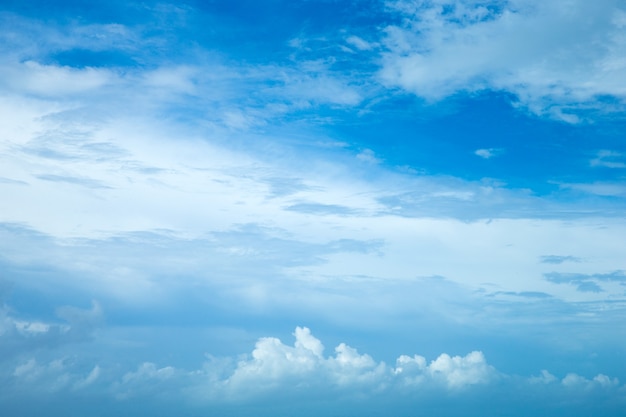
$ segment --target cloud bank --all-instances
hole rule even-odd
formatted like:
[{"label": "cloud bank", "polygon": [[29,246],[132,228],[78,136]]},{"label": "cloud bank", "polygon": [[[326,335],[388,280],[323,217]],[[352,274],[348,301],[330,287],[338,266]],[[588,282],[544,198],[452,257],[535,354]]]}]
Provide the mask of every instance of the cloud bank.
[{"label": "cloud bank", "polygon": [[[18,363],[3,379],[11,383],[8,393],[23,399],[41,395],[44,400],[53,396],[69,399],[76,395],[91,397],[98,394],[99,401],[111,402],[113,411],[122,404],[151,398],[158,403],[178,402],[180,409],[197,410],[250,405],[263,410],[278,409],[295,401],[314,406],[318,402],[342,408],[347,405],[361,407],[376,406],[390,401],[424,409],[439,408],[446,415],[454,413],[448,402],[452,397],[459,405],[478,400],[484,407],[490,402],[493,409],[523,401],[528,395],[543,396],[544,406],[558,402],[562,396],[591,397],[604,401],[605,397],[624,390],[618,379],[601,374],[588,378],[571,372],[560,378],[543,369],[535,376],[523,377],[501,373],[489,364],[482,352],[474,351],[464,355],[442,354],[430,361],[419,355],[400,355],[393,365],[380,362],[344,343],[337,345],[332,354],[325,355],[323,344],[305,327],[297,327],[293,334],[295,341],[291,346],[273,337],[261,337],[250,354],[234,358],[210,357],[199,369],[189,370],[147,362],[141,363],[135,369],[120,373],[120,369],[95,364],[77,363],[69,359],[54,359],[44,364],[33,358]],[[492,398],[488,391],[508,396],[505,400]],[[107,392],[109,397],[101,397],[101,392]]]}]

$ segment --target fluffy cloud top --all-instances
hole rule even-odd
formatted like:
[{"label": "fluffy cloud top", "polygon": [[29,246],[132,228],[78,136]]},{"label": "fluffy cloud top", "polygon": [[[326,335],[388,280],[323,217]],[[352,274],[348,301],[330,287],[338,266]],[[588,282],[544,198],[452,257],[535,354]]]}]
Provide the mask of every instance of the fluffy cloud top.
[{"label": "fluffy cloud top", "polygon": [[324,356],[324,347],[320,340],[314,337],[307,327],[297,327],[294,333],[295,341],[293,346],[286,345],[276,338],[260,338],[250,357],[240,361],[231,375],[219,384],[225,394],[239,398],[242,393],[264,393],[276,389],[294,391],[328,388],[352,391],[381,392],[392,386],[420,388],[433,385],[451,389],[461,389],[472,385],[488,383],[498,376],[494,368],[488,365],[482,353],[476,351],[464,356],[453,356],[444,353],[428,364],[425,358],[420,356],[411,357],[403,355],[398,358],[395,367],[374,360],[371,356],[361,353],[344,343],[340,343],[334,350],[334,355]]}]

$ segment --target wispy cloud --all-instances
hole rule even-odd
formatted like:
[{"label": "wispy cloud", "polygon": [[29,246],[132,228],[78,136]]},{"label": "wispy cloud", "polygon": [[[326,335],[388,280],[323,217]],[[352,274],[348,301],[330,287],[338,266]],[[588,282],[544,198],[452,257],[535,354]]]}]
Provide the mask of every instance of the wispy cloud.
[{"label": "wispy cloud", "polygon": [[608,150],[602,150],[598,152],[596,157],[590,161],[590,166],[595,167],[616,168],[614,169],[626,168],[626,162],[624,162],[624,156],[622,153]]}]

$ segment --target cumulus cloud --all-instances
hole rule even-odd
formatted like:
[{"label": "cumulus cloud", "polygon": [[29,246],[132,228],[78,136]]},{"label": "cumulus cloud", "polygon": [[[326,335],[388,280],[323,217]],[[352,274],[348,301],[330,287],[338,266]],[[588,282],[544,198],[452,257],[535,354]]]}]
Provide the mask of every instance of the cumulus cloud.
[{"label": "cumulus cloud", "polygon": [[488,383],[498,376],[494,368],[488,365],[482,352],[474,351],[464,356],[453,356],[443,353],[428,365],[424,357],[416,355],[412,357],[402,355],[397,359],[394,374],[402,377],[400,382],[404,385],[411,385],[427,383],[439,383],[451,389],[456,389],[472,385]]},{"label": "cumulus cloud", "polygon": [[324,356],[324,345],[305,327],[297,327],[294,333],[295,343],[291,346],[285,344],[276,338],[266,337],[258,340],[250,356],[238,362],[231,375],[211,384],[211,390],[218,388],[227,398],[238,399],[278,390],[283,393],[289,392],[303,394],[309,389],[337,392],[366,393],[379,393],[394,389],[394,387],[415,389],[436,386],[446,389],[456,390],[479,384],[486,384],[498,376],[497,371],[487,363],[483,353],[475,351],[465,356],[451,356],[445,353],[428,363],[424,357],[416,355],[412,357],[403,355],[398,358],[394,367],[375,360],[369,355],[360,353],[354,348],[342,342],[334,350],[334,355]]},{"label": "cumulus cloud", "polygon": [[444,380],[447,386],[454,388],[484,383],[488,382],[493,375],[493,368],[487,364],[482,352],[474,351],[463,357],[457,356],[451,357],[444,353],[429,365],[429,373],[435,378],[440,378]]},{"label": "cumulus cloud", "polygon": [[284,345],[278,338],[261,338],[256,344],[250,358],[240,361],[232,375],[223,382],[228,393],[239,395],[243,392],[253,392],[257,390],[267,390],[280,387],[280,389],[304,389],[312,387],[318,388],[327,384],[340,388],[353,388],[365,385],[376,385],[386,376],[387,370],[384,364],[375,362],[369,355],[361,355],[353,348],[343,343],[335,347],[335,356],[323,357],[324,347],[320,340],[314,337],[307,327],[297,327],[294,333],[295,341],[293,346]]},{"label": "cumulus cloud", "polygon": [[608,388],[615,387],[619,386],[619,380],[616,378],[611,378],[603,374],[599,374],[592,378],[593,379],[588,379],[575,373],[569,373],[561,380],[561,384],[566,387],[575,387],[588,389],[597,388]]},{"label": "cumulus cloud", "polygon": [[596,2],[582,0],[566,1],[482,1],[474,0],[461,2],[448,0],[417,2],[406,0],[388,1],[388,8],[399,17],[400,23],[386,27],[386,51],[380,76],[386,84],[398,86],[430,100],[437,100],[462,91],[496,90],[514,94],[522,106],[537,114],[546,115],[569,122],[580,121],[577,111],[592,108],[606,110],[623,109],[626,102],[626,83],[623,76],[626,63],[623,58],[626,51],[626,37],[622,34],[626,23],[626,11],[620,2],[612,0]]},{"label": "cumulus cloud", "polygon": [[474,154],[484,159],[489,159],[499,155],[502,153],[502,149],[493,148],[490,148],[486,149],[479,149],[474,152]]},{"label": "cumulus cloud", "polygon": [[497,383],[500,388],[523,389],[538,385],[548,385],[556,389],[610,389],[619,388],[619,380],[600,373],[591,379],[572,373],[560,378],[543,369],[539,376],[523,378],[502,374],[489,364],[481,351],[473,351],[464,356],[443,354],[430,361],[420,355],[400,355],[393,366],[376,360],[370,355],[359,352],[345,343],[340,343],[331,355],[326,355],[324,345],[305,327],[297,327],[293,334],[295,339],[293,345],[288,345],[274,337],[263,337],[259,339],[250,355],[241,358],[236,362],[212,358],[201,370],[185,373],[169,367],[158,368],[155,364],[143,364],[134,372],[125,375],[121,384],[143,381],[154,384],[179,375],[176,385],[187,385],[186,393],[201,401],[214,403],[227,402],[253,401],[278,395],[282,398],[293,396],[304,399],[322,395],[325,399],[353,397],[364,398],[378,395],[411,396],[425,392],[435,395],[470,393],[472,389]]},{"label": "cumulus cloud", "polygon": [[95,383],[99,379],[101,372],[100,366],[96,365],[86,374],[77,369],[67,358],[55,359],[45,363],[41,363],[34,358],[30,359],[17,365],[14,369],[12,373],[14,389],[26,388],[29,390],[35,389],[43,393],[52,393],[70,390],[74,391],[84,389]]}]

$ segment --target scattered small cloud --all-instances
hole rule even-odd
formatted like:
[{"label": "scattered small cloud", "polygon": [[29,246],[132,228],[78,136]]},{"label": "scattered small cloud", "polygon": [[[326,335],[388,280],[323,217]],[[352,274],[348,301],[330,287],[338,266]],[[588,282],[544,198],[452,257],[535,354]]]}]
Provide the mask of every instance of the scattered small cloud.
[{"label": "scattered small cloud", "polygon": [[483,353],[476,351],[463,356],[451,356],[444,353],[428,364],[424,357],[403,355],[398,358],[394,367],[376,361],[369,355],[361,353],[344,343],[340,343],[334,350],[334,355],[325,356],[323,344],[305,327],[297,327],[294,333],[295,341],[293,346],[285,345],[277,338],[265,337],[258,340],[250,357],[239,362],[231,375],[227,377],[222,386],[227,396],[234,399],[261,394],[266,395],[271,391],[299,391],[329,387],[333,390],[376,392],[389,390],[393,385],[406,386],[425,386],[434,385],[445,389],[456,390],[479,384],[486,384],[498,376],[495,369],[487,363]]},{"label": "scattered small cloud", "polygon": [[347,43],[361,51],[368,51],[374,48],[376,45],[366,41],[363,39],[357,36],[351,36],[346,39]]},{"label": "scattered small cloud", "polygon": [[383,162],[383,160],[377,157],[374,151],[370,149],[364,149],[364,150],[357,154],[356,157],[358,160],[363,162],[375,165],[377,165]]},{"label": "scattered small cloud", "polygon": [[547,281],[559,284],[569,284],[576,285],[577,291],[597,293],[605,291],[598,284],[597,282],[609,282],[626,283],[626,272],[621,270],[617,270],[610,273],[600,274],[567,273],[553,272],[544,274],[544,277]]},{"label": "scattered small cloud", "polygon": [[577,288],[576,286],[577,291],[581,292],[585,292],[598,293],[603,292],[603,290],[599,285],[594,282],[590,281],[581,281],[577,283]]},{"label": "scattered small cloud", "polygon": [[474,154],[484,159],[490,159],[497,156],[501,155],[503,152],[503,150],[498,148],[486,148],[484,149],[479,149],[474,152]]},{"label": "scattered small cloud", "polygon": [[582,261],[581,258],[573,256],[546,255],[540,257],[540,262],[542,263],[553,264],[561,264],[567,262],[574,262],[578,263]]}]

